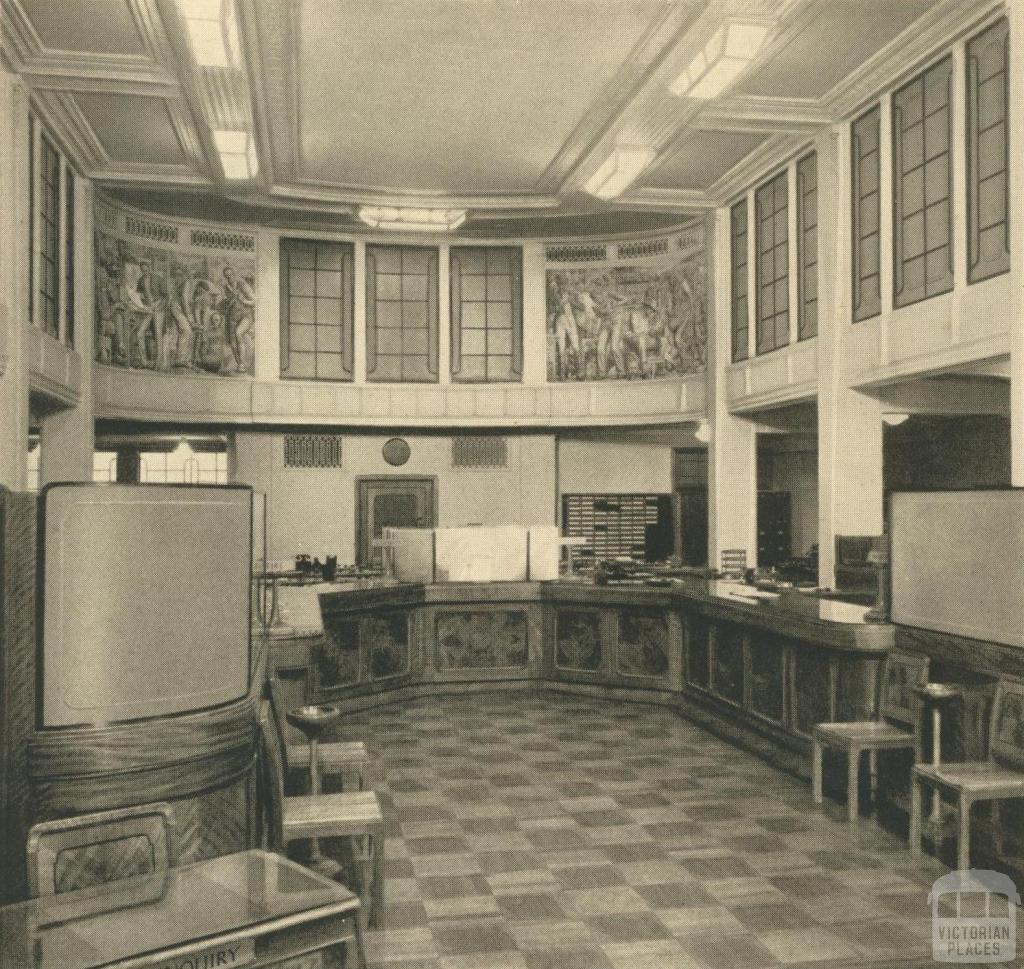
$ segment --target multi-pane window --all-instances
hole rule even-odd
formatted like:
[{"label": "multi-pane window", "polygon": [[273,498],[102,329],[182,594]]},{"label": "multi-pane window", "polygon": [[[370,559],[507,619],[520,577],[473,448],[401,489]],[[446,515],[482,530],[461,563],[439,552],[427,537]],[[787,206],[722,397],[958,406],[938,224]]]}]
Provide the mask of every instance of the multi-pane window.
[{"label": "multi-pane window", "polygon": [[876,106],[853,122],[851,129],[852,241],[852,315],[854,321],[862,321],[879,314],[881,309],[880,266],[880,108]]},{"label": "multi-pane window", "polygon": [[93,462],[92,481],[98,483],[109,483],[117,481],[117,451],[94,451],[93,456]]},{"label": "multi-pane window", "polygon": [[731,317],[732,351],[732,362],[746,361],[748,355],[749,312],[748,303],[748,208],[746,198],[732,206],[730,217]]},{"label": "multi-pane window", "polygon": [[226,484],[228,479],[227,468],[227,455],[225,451],[194,451],[190,448],[179,447],[173,451],[140,451],[140,482],[166,484]]},{"label": "multi-pane window", "polygon": [[46,332],[58,338],[60,328],[58,315],[60,268],[60,185],[61,157],[45,135],[41,140],[40,177],[39,259],[38,306],[39,321]]},{"label": "multi-pane window", "polygon": [[65,172],[65,182],[64,257],[64,295],[65,341],[69,347],[74,347],[75,311],[75,281],[74,277],[75,267],[74,249],[75,241],[75,177],[69,167]]},{"label": "multi-pane window", "polygon": [[761,354],[786,346],[789,338],[788,203],[788,180],[786,171],[757,189],[755,195],[755,205],[757,236],[757,296],[756,353]]},{"label": "multi-pane window", "polygon": [[522,283],[521,250],[513,247],[453,247],[450,252],[451,327],[451,374],[455,382],[498,382],[519,380],[522,372]]},{"label": "multi-pane window", "polygon": [[818,223],[817,156],[813,152],[800,160],[796,165],[799,287],[798,339],[803,340],[816,336],[818,327],[817,268],[817,227]]},{"label": "multi-pane window", "polygon": [[968,281],[973,283],[1007,271],[1010,265],[1008,212],[1009,178],[1007,123],[1008,79],[1008,24],[1004,18],[967,43],[966,115],[967,119],[967,197]]},{"label": "multi-pane window", "polygon": [[292,379],[325,380],[351,380],[353,376],[353,250],[352,244],[296,239],[281,239],[281,377]]},{"label": "multi-pane window", "polygon": [[951,139],[950,94],[953,61],[947,57],[894,93],[892,102],[893,132],[894,306],[902,307],[953,289],[953,275],[950,143]]},{"label": "multi-pane window", "polygon": [[369,245],[366,254],[366,324],[367,380],[373,382],[436,382],[438,378],[438,252],[437,248]]}]

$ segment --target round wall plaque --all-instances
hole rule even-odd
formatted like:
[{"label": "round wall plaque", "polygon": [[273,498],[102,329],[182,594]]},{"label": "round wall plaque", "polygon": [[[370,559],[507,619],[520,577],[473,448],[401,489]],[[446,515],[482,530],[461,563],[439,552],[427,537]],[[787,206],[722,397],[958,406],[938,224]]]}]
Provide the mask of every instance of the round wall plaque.
[{"label": "round wall plaque", "polygon": [[383,456],[386,462],[393,466],[400,466],[405,464],[409,460],[411,453],[410,445],[403,439],[399,438],[392,438],[385,443],[382,450]]}]

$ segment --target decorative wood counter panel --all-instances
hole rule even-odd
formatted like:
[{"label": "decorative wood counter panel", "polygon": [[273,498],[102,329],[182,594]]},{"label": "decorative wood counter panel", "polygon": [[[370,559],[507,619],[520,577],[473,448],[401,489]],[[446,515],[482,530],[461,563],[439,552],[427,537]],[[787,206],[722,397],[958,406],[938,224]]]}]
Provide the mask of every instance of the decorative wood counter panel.
[{"label": "decorative wood counter panel", "polygon": [[[874,714],[881,663],[893,643],[893,626],[864,623],[865,608],[793,594],[773,599],[752,599],[753,590],[732,583],[692,581],[667,586],[598,586],[575,582],[406,585],[368,585],[320,595],[325,634],[307,641],[314,697],[354,708],[376,703],[394,690],[405,696],[444,686],[542,681],[570,688],[705,709],[801,752],[814,722],[867,718]],[[272,662],[294,666],[298,642],[272,643]]]}]

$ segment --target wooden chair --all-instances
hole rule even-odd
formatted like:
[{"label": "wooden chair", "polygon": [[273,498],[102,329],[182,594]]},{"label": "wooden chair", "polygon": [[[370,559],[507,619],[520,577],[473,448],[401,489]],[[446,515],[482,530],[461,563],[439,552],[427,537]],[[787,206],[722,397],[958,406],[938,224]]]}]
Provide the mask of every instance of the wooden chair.
[{"label": "wooden chair", "polygon": [[911,817],[909,839],[912,854],[919,855],[922,830],[922,784],[935,788],[938,796],[947,793],[956,797],[959,811],[958,868],[967,871],[970,866],[970,809],[977,801],[993,801],[993,828],[996,833],[996,852],[1002,855],[1001,828],[998,807],[999,800],[1024,797],[1024,679],[1006,676],[1000,678],[996,688],[989,725],[988,760],[946,763],[939,766],[915,764],[911,778]]},{"label": "wooden chair", "polygon": [[927,681],[929,660],[925,657],[894,651],[887,657],[883,672],[877,720],[840,723],[822,723],[815,725],[812,731],[812,773],[813,799],[816,804],[822,803],[823,747],[845,750],[848,757],[847,806],[848,822],[855,822],[858,817],[858,787],[860,755],[868,750],[872,801],[877,795],[877,754],[879,750],[913,749],[915,763],[921,759],[920,736],[918,726],[919,704],[913,689]]},{"label": "wooden chair", "polygon": [[173,808],[164,802],[39,823],[31,828],[27,841],[29,893],[33,897],[57,895],[127,878],[155,874],[173,866],[175,862],[175,822]]},{"label": "wooden chair", "polygon": [[[284,852],[292,841],[326,838],[348,838],[351,844],[354,858],[361,870],[360,900],[370,927],[379,926],[384,904],[384,852],[385,822],[377,795],[371,791],[363,791],[285,797],[284,780],[287,765],[279,726],[274,718],[268,700],[261,705],[261,732],[268,800],[270,844],[271,849]],[[357,944],[363,964],[361,926],[357,936]]]},{"label": "wooden chair", "polygon": [[[346,776],[354,776],[356,790],[366,790],[366,773],[370,760],[363,741],[342,741],[338,742],[321,742],[318,746],[320,772],[322,777],[340,777],[344,788]],[[291,781],[293,772],[302,772],[307,779],[310,766],[310,747],[307,741],[288,743],[283,719],[288,708],[280,679],[274,672],[269,675],[269,688],[272,713],[283,743],[284,758],[287,768],[286,778]]]}]

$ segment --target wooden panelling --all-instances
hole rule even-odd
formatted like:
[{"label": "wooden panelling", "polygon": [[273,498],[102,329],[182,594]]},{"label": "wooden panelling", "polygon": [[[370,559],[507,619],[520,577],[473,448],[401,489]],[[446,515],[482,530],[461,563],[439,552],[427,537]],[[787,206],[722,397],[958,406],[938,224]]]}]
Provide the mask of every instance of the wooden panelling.
[{"label": "wooden panelling", "polygon": [[35,608],[36,524],[34,495],[12,493],[0,487],[0,873],[0,905],[23,898],[26,888],[25,847],[31,816],[27,753],[28,742],[34,728],[35,670]]}]

